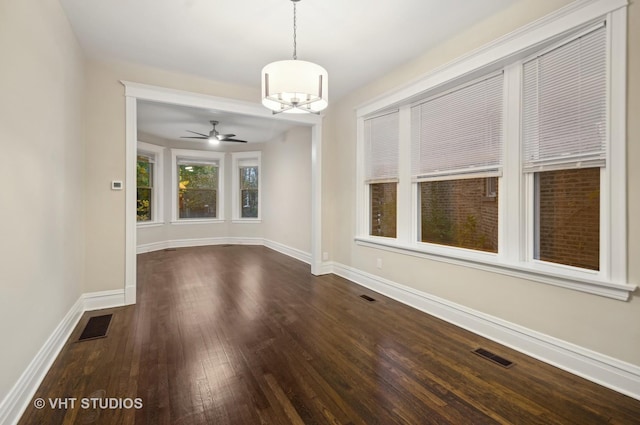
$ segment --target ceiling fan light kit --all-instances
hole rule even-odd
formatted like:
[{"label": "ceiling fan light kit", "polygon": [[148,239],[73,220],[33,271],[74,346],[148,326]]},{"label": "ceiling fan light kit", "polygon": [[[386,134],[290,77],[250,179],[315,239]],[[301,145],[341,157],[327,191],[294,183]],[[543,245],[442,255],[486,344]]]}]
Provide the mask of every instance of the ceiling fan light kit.
[{"label": "ceiling fan light kit", "polygon": [[273,62],[265,66],[262,71],[262,104],[275,113],[318,113],[328,107],[328,73],[323,67],[311,62],[297,60],[296,34],[297,30],[296,15],[296,3],[301,0],[291,0],[293,4],[293,59]]},{"label": "ceiling fan light kit", "polygon": [[188,130],[187,131],[194,134],[196,134],[199,136],[184,136],[180,138],[195,139],[208,140],[210,144],[216,145],[222,142],[231,142],[248,143],[244,140],[234,139],[235,134],[222,134],[217,131],[216,127],[219,123],[218,121],[212,120],[210,122],[213,127],[208,135]]}]

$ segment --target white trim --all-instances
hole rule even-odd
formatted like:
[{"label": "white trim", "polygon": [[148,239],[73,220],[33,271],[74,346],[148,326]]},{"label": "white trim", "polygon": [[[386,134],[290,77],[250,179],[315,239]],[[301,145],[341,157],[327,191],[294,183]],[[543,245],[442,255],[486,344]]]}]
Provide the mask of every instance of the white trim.
[{"label": "white trim", "polygon": [[[262,181],[263,177],[261,157],[261,151],[248,151],[244,152],[231,152],[232,164],[232,192],[231,196],[232,200],[232,223],[257,223],[261,222],[262,202]],[[241,201],[240,196],[240,176],[238,172],[239,169],[243,160],[257,160],[258,176],[258,213],[257,217],[245,218],[241,217],[241,210],[240,205]]]},{"label": "white trim", "polygon": [[334,262],[332,261],[324,261],[321,266],[319,275],[323,275],[330,274],[334,273]]},{"label": "white trim", "polygon": [[266,247],[308,264],[311,264],[311,254],[295,248],[293,248],[278,242],[266,239],[264,239],[262,244]]},{"label": "white trim", "polygon": [[[366,235],[370,233],[369,200],[370,199],[369,186],[366,182],[365,174],[366,170],[365,139],[364,133],[365,125],[364,126],[365,118],[359,116],[356,120],[356,153],[356,166],[355,170],[356,178],[356,208],[355,221],[356,219],[355,227],[357,235]],[[399,172],[403,171],[400,167]]]},{"label": "white trim", "polygon": [[312,126],[311,133],[311,209],[311,273],[318,276],[322,261],[322,124]]},{"label": "white trim", "polygon": [[153,154],[154,158],[153,164],[152,209],[151,221],[146,221],[140,222],[136,221],[137,227],[151,227],[154,225],[160,225],[164,224],[163,211],[164,213],[164,189],[163,185],[164,179],[164,155],[165,147],[160,146],[144,142],[138,141],[136,153],[140,153],[140,151]]},{"label": "white trim", "polygon": [[204,219],[199,218],[195,219],[181,219],[173,221],[169,221],[171,225],[187,225],[208,224],[222,224],[226,222],[224,219],[219,219],[215,218],[209,219]]},{"label": "white trim", "polygon": [[138,245],[137,250],[137,254],[152,252],[166,249],[205,246],[222,245],[226,244],[247,245],[263,245],[263,238],[235,237],[212,237],[210,238],[200,238],[182,239],[170,240]]},{"label": "white trim", "polygon": [[404,245],[396,242],[392,239],[356,237],[355,240],[357,245],[438,261],[525,279],[624,301],[628,300],[631,293],[637,289],[637,285],[631,284],[622,284],[610,281],[598,280],[596,272],[589,273],[573,267],[540,262],[513,264],[501,261],[501,257],[496,254],[430,244],[410,245]]},{"label": "white trim", "polygon": [[319,275],[322,264],[322,192],[322,115],[306,114],[283,114],[273,115],[271,111],[263,107],[260,103],[243,101],[178,90],[121,80],[121,84],[125,87],[126,107],[126,148],[127,154],[126,169],[127,183],[125,187],[127,203],[125,209],[126,220],[125,253],[125,291],[127,303],[135,303],[136,285],[136,235],[135,218],[136,214],[135,201],[136,196],[134,188],[136,171],[135,164],[135,154],[137,138],[136,120],[137,121],[136,103],[138,99],[170,104],[202,108],[216,111],[227,112],[291,122],[311,126],[311,168],[312,172],[311,195],[311,272]]},{"label": "white trim", "polygon": [[245,218],[243,219],[235,219],[230,222],[233,224],[258,224],[262,223],[262,220],[260,219],[249,218]]},{"label": "white trim", "polygon": [[264,246],[308,264],[311,264],[311,254],[307,252],[286,245],[276,241],[260,238],[226,237],[215,237],[213,238],[200,238],[188,239],[170,240],[139,245],[137,248],[137,254],[152,252],[166,249],[205,246],[223,245],[227,244],[242,245],[257,245]]},{"label": "white trim", "polygon": [[[225,209],[224,205],[225,195],[225,152],[179,149],[170,149],[171,155],[171,224],[202,222],[223,222]],[[199,159],[216,160],[218,169],[218,186],[216,189],[216,217],[209,219],[204,218],[188,219],[180,219],[178,209],[178,164],[192,161],[196,164]]]},{"label": "white trim", "polygon": [[82,294],[59,323],[5,397],[0,403],[0,425],[12,425],[17,423],[30,403],[33,396],[77,325],[84,312],[98,309],[121,306],[125,305],[124,290],[119,290]]},{"label": "white trim", "polygon": [[81,297],[84,307],[84,311],[90,311],[109,308],[119,307],[125,305],[125,291],[121,289],[117,290],[103,291],[98,292],[84,293]]},{"label": "white trim", "polygon": [[286,121],[309,125],[317,125],[322,123],[322,115],[306,114],[299,114],[273,115],[272,111],[264,107],[259,103],[250,102],[239,100],[174,89],[122,80],[121,82],[125,87],[125,96],[163,103],[168,103],[206,109],[211,109],[252,116],[272,118],[278,120]]},{"label": "white trim", "polygon": [[152,222],[137,222],[136,226],[138,230],[139,229],[144,228],[148,228],[164,226],[167,223],[163,222],[156,222],[150,221]]},{"label": "white trim", "polygon": [[608,179],[608,194],[609,198],[607,215],[608,237],[604,244],[608,251],[609,278],[614,281],[621,282],[627,282],[628,253],[627,248],[627,169],[628,165],[626,160],[627,136],[627,54],[627,8],[622,8],[610,14],[608,18],[611,44],[609,51],[611,57],[616,59],[610,60],[609,112],[612,118],[608,120],[609,126],[608,160],[611,165],[607,167]]},{"label": "white trim", "polygon": [[518,351],[586,379],[636,399],[640,400],[640,367],[591,350],[463,306],[435,296],[339,263],[327,263],[327,267],[335,274],[400,302]]},{"label": "white trim", "polygon": [[81,296],[73,305],[35,356],[17,381],[0,404],[0,425],[16,424],[31,401],[31,399],[75,327],[83,312],[83,300]]},{"label": "white trim", "polygon": [[137,149],[137,100],[132,97],[126,97],[125,102],[126,157],[125,160],[126,169],[125,188],[125,289],[126,305],[136,304],[136,273],[137,267],[135,251],[137,236],[137,194],[136,187],[137,171],[136,167]]}]

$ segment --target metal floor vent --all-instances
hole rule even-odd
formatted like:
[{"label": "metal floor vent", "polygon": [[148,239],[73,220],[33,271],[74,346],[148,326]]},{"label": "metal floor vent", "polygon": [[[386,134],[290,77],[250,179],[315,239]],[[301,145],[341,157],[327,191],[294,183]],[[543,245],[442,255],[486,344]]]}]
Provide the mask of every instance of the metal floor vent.
[{"label": "metal floor vent", "polygon": [[83,331],[78,340],[79,341],[89,340],[94,339],[106,337],[108,332],[112,317],[112,314],[106,315],[91,317],[87,323]]},{"label": "metal floor vent", "polygon": [[374,302],[375,300],[375,299],[366,295],[361,295],[359,296],[369,302]]},{"label": "metal floor vent", "polygon": [[219,246],[222,247],[226,247],[224,248],[228,247],[232,247],[234,245],[230,244],[223,244]]},{"label": "metal floor vent", "polygon": [[175,251],[178,249],[176,248],[167,248],[163,251]]},{"label": "metal floor vent", "polygon": [[508,360],[489,351],[481,348],[476,348],[477,349],[472,352],[482,357],[503,367],[507,368],[512,367],[514,363]]}]

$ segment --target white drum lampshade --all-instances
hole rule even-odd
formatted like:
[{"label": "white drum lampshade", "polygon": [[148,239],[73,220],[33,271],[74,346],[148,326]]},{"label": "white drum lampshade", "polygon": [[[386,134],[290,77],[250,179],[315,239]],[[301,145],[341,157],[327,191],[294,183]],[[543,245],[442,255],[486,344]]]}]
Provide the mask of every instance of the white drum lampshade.
[{"label": "white drum lampshade", "polygon": [[288,113],[317,113],[325,109],[328,105],[328,73],[324,68],[314,63],[300,60],[283,60],[270,63],[262,69],[262,104],[277,113],[281,112]]}]

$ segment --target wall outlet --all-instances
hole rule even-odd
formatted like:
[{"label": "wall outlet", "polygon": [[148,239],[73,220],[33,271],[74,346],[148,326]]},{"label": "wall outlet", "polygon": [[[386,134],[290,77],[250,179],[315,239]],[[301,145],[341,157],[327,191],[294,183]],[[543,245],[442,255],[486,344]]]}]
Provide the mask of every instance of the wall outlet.
[{"label": "wall outlet", "polygon": [[382,260],[381,258],[377,258],[376,262],[376,266],[378,269],[382,269],[383,265]]},{"label": "wall outlet", "polygon": [[324,261],[328,261],[329,259],[329,253],[327,252],[323,252],[322,255],[322,260]]}]

